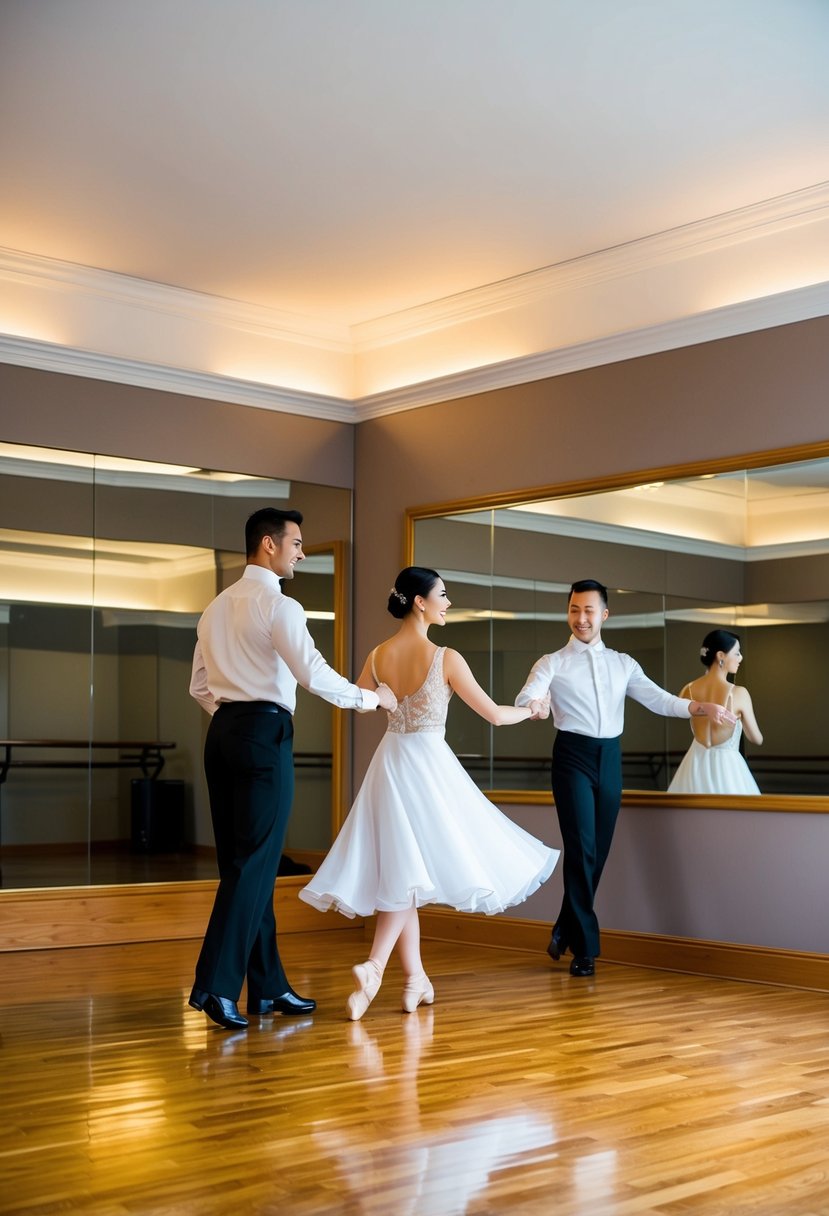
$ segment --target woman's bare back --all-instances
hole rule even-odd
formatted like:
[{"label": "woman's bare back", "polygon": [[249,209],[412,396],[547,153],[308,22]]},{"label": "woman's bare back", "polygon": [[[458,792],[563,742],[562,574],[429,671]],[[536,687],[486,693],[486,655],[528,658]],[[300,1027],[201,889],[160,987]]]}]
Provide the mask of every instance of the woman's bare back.
[{"label": "woman's bare back", "polygon": [[417,692],[423,685],[428,675],[438,647],[427,639],[416,637],[405,637],[398,634],[377,647],[373,653],[375,669],[378,679],[387,684],[400,700]]}]

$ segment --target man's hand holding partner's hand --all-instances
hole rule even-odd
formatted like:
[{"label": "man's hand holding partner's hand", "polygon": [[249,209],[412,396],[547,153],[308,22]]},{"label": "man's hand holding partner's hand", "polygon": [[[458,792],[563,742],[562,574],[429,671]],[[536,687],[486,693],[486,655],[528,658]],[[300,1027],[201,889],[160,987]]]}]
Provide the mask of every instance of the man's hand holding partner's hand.
[{"label": "man's hand holding partner's hand", "polygon": [[380,683],[376,690],[380,707],[389,712],[393,712],[397,707],[397,698],[390,688],[384,683]]}]

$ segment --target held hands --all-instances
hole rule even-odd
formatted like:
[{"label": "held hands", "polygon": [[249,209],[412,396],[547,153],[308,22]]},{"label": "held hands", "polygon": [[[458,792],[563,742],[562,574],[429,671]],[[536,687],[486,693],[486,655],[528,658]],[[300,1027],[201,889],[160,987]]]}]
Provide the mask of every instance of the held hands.
[{"label": "held hands", "polygon": [[531,700],[529,706],[531,713],[529,720],[532,721],[543,720],[549,717],[551,710],[551,703],[549,693],[542,698]]},{"label": "held hands", "polygon": [[694,702],[695,708],[693,711],[694,716],[706,716],[715,724],[719,725],[725,723],[729,723],[733,724],[737,722],[737,717],[730,711],[723,706],[715,703],[703,702]]},{"label": "held hands", "polygon": [[394,712],[397,707],[397,698],[389,686],[384,683],[380,683],[376,689],[380,707],[388,712]]}]

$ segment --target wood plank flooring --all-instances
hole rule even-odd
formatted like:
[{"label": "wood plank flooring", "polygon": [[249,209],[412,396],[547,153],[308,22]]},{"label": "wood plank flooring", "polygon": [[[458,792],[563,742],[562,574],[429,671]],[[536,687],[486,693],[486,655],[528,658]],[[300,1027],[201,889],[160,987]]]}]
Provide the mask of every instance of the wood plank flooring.
[{"label": "wood plank flooring", "polygon": [[595,980],[574,980],[544,955],[427,941],[423,951],[436,991],[436,1004],[408,1016],[399,1011],[400,975],[392,963],[380,994],[362,1022],[351,1025],[342,1015],[351,965],[366,953],[361,931],[286,935],[282,948],[293,984],[320,1002],[315,1017],[254,1019],[248,1032],[224,1033],[186,1005],[197,941],[0,954],[0,1007],[3,1132],[0,1147],[0,1212],[24,1215],[161,1216],[368,1214],[372,1216],[629,1216],[827,1216],[829,1212],[829,995],[598,963]]}]

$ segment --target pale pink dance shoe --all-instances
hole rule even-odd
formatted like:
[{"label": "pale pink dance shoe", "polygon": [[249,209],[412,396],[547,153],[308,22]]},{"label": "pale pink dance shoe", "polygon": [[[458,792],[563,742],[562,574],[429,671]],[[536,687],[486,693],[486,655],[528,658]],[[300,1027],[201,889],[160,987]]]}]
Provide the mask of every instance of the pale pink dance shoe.
[{"label": "pale pink dance shoe", "polygon": [[362,1018],[378,991],[381,985],[383,973],[379,965],[373,959],[369,959],[364,963],[357,964],[351,969],[355,984],[355,989],[349,996],[346,1003],[346,1010],[349,1020],[358,1021]]},{"label": "pale pink dance shoe", "polygon": [[402,1011],[409,1013],[413,1012],[422,1004],[431,1005],[434,1001],[434,987],[425,972],[417,976],[409,977],[406,981],[403,991],[402,1000]]}]

